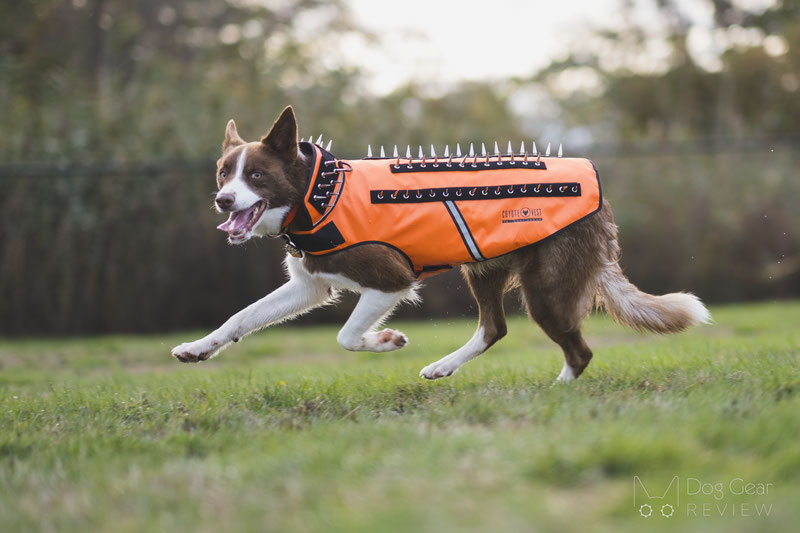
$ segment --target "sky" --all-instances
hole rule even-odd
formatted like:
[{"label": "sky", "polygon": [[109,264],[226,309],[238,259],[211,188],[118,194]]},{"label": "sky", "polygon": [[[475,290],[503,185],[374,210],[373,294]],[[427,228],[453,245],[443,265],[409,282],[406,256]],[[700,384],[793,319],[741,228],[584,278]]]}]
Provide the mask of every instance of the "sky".
[{"label": "sky", "polygon": [[346,0],[357,24],[377,34],[380,41],[377,45],[354,41],[344,48],[347,61],[362,67],[368,75],[369,88],[376,93],[385,93],[409,80],[436,85],[471,79],[488,80],[531,75],[554,58],[567,54],[567,43],[591,24],[610,21],[616,0],[523,0],[461,1],[405,0],[400,3],[370,0]]}]

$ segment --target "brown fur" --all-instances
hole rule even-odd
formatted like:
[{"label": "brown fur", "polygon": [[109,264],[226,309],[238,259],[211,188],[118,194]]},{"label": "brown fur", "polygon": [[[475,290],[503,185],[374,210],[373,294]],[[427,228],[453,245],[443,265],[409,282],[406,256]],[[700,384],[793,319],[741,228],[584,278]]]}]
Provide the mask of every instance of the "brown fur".
[{"label": "brown fur", "polygon": [[[479,306],[479,321],[484,330],[484,340],[489,347],[507,334],[502,295],[518,286],[529,315],[563,351],[567,363],[577,378],[592,359],[592,352],[581,335],[581,322],[594,306],[604,304],[613,318],[631,327],[663,333],[675,332],[708,319],[705,309],[694,296],[681,293],[659,296],[642,293],[623,275],[618,263],[617,229],[608,203],[604,202],[598,213],[563,230],[550,238],[502,257],[463,266],[462,272]],[[296,125],[293,112],[289,106],[257,147],[245,146],[250,150],[246,175],[251,186],[273,206],[296,205],[301,202],[309,170],[307,164],[298,155]],[[413,287],[417,280],[409,264],[399,252],[381,245],[369,244],[322,256],[304,255],[304,265],[308,271],[342,275],[365,287],[392,293]],[[232,122],[228,126],[218,169],[230,173],[242,142]],[[307,217],[298,216],[288,227],[293,230],[307,229],[311,224]],[[263,174],[261,179],[251,177],[256,172]]]}]

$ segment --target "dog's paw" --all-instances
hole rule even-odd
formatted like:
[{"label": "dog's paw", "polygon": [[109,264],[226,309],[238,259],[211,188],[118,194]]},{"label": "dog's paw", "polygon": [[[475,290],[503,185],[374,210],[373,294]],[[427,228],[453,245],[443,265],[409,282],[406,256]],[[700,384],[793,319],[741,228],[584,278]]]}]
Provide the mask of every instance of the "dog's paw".
[{"label": "dog's paw", "polygon": [[389,329],[385,329],[379,332],[370,332],[364,335],[363,341],[366,350],[376,352],[386,352],[398,349],[408,344],[408,338],[401,332]]},{"label": "dog's paw", "polygon": [[195,363],[206,360],[214,356],[221,348],[221,343],[214,341],[210,341],[206,339],[201,339],[196,341],[181,344],[173,348],[171,352],[173,356],[181,362],[188,363]]},{"label": "dog's paw", "polygon": [[423,368],[420,372],[420,376],[426,379],[432,380],[451,376],[459,367],[449,363],[449,362],[438,361]]}]

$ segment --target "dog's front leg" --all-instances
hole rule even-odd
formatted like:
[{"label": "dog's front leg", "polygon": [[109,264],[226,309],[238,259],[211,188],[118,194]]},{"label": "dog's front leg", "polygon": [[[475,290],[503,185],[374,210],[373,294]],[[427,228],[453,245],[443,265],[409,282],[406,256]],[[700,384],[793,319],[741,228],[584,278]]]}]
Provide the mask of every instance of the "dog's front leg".
[{"label": "dog's front leg", "polygon": [[305,311],[323,304],[330,298],[329,284],[317,278],[309,276],[302,280],[294,278],[265,297],[232,316],[219,328],[205,337],[196,341],[179,345],[172,349],[172,355],[182,362],[197,362],[211,358],[232,342],[236,342],[242,337],[254,331],[292,317]]},{"label": "dog's front leg", "polygon": [[407,344],[407,337],[401,332],[389,329],[385,329],[381,331],[372,331],[392,310],[402,300],[415,297],[413,291],[402,291],[390,293],[370,289],[363,291],[353,312],[337,336],[337,340],[342,347],[351,351],[362,351],[385,352],[398,349]]}]

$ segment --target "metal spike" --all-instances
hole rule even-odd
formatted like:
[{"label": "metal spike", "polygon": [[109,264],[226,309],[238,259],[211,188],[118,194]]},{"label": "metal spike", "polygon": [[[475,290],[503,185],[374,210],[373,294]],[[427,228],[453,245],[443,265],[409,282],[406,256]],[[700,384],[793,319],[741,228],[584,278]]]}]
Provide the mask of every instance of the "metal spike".
[{"label": "metal spike", "polygon": [[533,141],[532,146],[532,152],[533,154],[537,154],[538,152],[537,148],[536,143],[537,142]]},{"label": "metal spike", "polygon": [[513,150],[512,145],[510,139],[508,142],[508,153],[513,155]]},{"label": "metal spike", "polygon": [[494,144],[494,153],[495,155],[499,155],[500,153],[497,141],[495,141]]},{"label": "metal spike", "polygon": [[443,158],[444,157],[449,157],[449,145],[446,145]]},{"label": "metal spike", "polygon": [[371,158],[373,157],[372,148],[371,150],[371,145],[368,144],[367,154],[367,158]]},{"label": "metal spike", "polygon": [[304,137],[300,139],[300,142],[304,142]]},{"label": "metal spike", "polygon": [[475,155],[473,143],[470,143],[470,145],[469,156],[473,156]]},{"label": "metal spike", "polygon": [[424,157],[424,153],[422,148],[421,145],[420,145],[418,149],[418,157],[419,159],[423,159]]},{"label": "metal spike", "polygon": [[332,144],[332,139],[330,139],[327,144],[325,148],[326,151],[330,151]]},{"label": "metal spike", "polygon": [[320,134],[316,141],[317,146],[318,145],[321,145],[323,136]]},{"label": "metal spike", "polygon": [[486,151],[485,144],[483,143],[481,143],[481,154],[482,156],[486,156]]},{"label": "metal spike", "polygon": [[407,145],[406,158],[411,159],[411,152],[410,145]]},{"label": "metal spike", "polygon": [[551,143],[548,143],[546,150],[544,155],[546,156],[550,156],[551,147]]},{"label": "metal spike", "polygon": [[461,158],[462,154],[459,142],[458,144],[457,142],[457,147],[456,156]]},{"label": "metal spike", "polygon": [[386,157],[384,147],[385,146],[381,145],[380,152],[380,156],[381,158],[385,158]]},{"label": "metal spike", "polygon": [[433,144],[431,144],[430,155],[432,157],[436,157],[435,148]]},{"label": "metal spike", "polygon": [[526,152],[525,147],[525,143],[526,142],[522,141],[520,147],[520,154],[525,154]]},{"label": "metal spike", "polygon": [[559,158],[563,157],[563,153],[562,144],[559,144],[558,155]]},{"label": "metal spike", "polygon": [[400,157],[399,156],[398,148],[397,145],[394,145],[393,153],[393,157],[396,158]]}]

